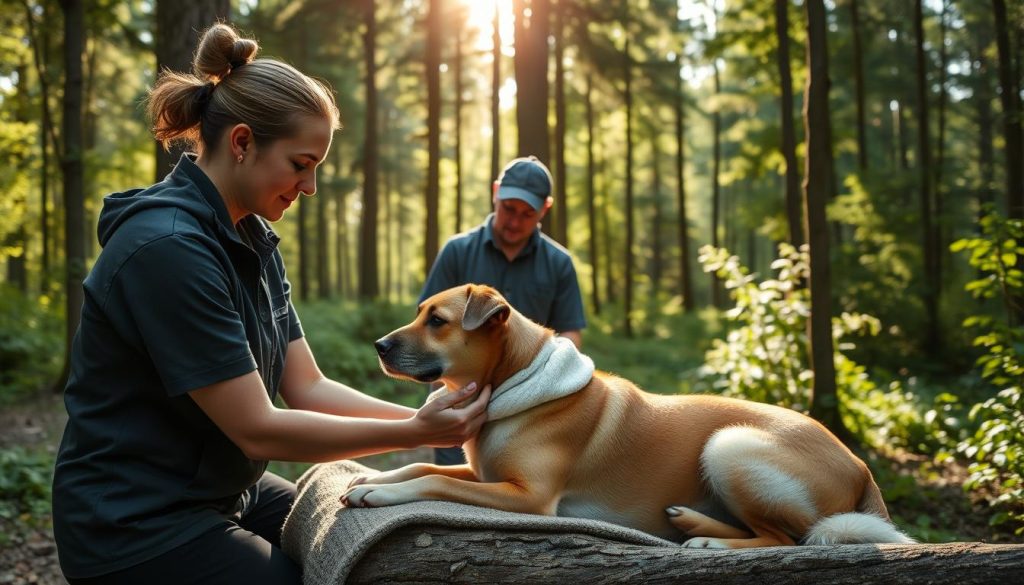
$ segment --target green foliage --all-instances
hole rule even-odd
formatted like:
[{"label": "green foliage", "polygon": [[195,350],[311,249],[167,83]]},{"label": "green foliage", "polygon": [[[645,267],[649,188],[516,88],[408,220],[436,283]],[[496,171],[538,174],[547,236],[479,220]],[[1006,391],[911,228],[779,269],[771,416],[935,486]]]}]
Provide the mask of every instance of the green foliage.
[{"label": "green foliage", "polygon": [[27,523],[39,518],[48,517],[50,509],[50,498],[53,464],[53,456],[46,453],[33,453],[20,448],[0,450],[0,519]]},{"label": "green foliage", "polygon": [[[806,324],[810,311],[809,290],[801,284],[810,276],[807,251],[798,251],[790,244],[780,244],[778,258],[771,265],[778,277],[760,282],[727,250],[706,246],[701,249],[699,258],[706,272],[716,272],[736,304],[725,316],[739,326],[728,333],[724,340],[715,340],[705,356],[705,373],[714,379],[713,386],[723,393],[781,405],[799,410],[808,410],[814,372],[808,367]],[[873,388],[863,368],[845,357],[840,350],[853,348],[852,342],[843,340],[854,334],[876,335],[880,329],[880,323],[871,316],[845,312],[833,321],[832,326],[836,352],[837,384],[841,391],[858,396]]]},{"label": "green foliage", "polygon": [[950,247],[954,252],[963,251],[970,253],[969,263],[979,271],[979,276],[964,287],[976,298],[1000,300],[1007,314],[1002,320],[989,315],[981,315],[968,318],[963,325],[979,331],[974,343],[986,351],[977,361],[982,376],[998,387],[1005,387],[997,395],[973,407],[970,412],[970,420],[979,423],[979,429],[959,443],[958,450],[972,462],[969,468],[970,476],[964,485],[965,489],[990,489],[995,491],[995,511],[990,520],[991,525],[1012,524],[1018,535],[1024,533],[1024,404],[1021,388],[1024,369],[1024,330],[1012,322],[1020,313],[1019,299],[1024,295],[1024,276],[1018,264],[1024,249],[1019,244],[1024,236],[1024,222],[1017,219],[1004,219],[990,210],[981,221],[982,234],[978,237],[957,241]]},{"label": "green foliage", "polygon": [[48,296],[33,300],[10,288],[0,286],[0,404],[14,400],[20,397],[47,387],[59,372],[62,349],[62,325],[61,318],[50,305]]},{"label": "green foliage", "polygon": [[[812,393],[813,373],[808,366],[806,324],[810,313],[809,292],[802,284],[809,276],[807,253],[782,243],[779,247],[779,257],[771,264],[778,276],[758,283],[737,258],[726,251],[705,246],[699,255],[706,271],[715,271],[737,304],[725,316],[738,325],[722,340],[715,340],[705,357],[704,372],[717,392],[807,411]],[[943,393],[931,404],[922,398],[919,389],[908,389],[896,380],[886,389],[880,388],[870,377],[866,368],[847,356],[846,352],[854,349],[853,336],[877,336],[881,329],[881,323],[872,316],[853,313],[843,313],[832,321],[837,387],[844,424],[867,444],[887,448],[903,448],[922,453],[952,447],[960,432],[957,398]]]}]

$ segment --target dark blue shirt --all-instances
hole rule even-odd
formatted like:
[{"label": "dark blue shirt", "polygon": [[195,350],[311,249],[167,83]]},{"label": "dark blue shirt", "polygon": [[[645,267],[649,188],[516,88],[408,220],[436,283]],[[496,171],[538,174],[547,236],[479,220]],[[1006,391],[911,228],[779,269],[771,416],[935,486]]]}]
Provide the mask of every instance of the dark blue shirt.
[{"label": "dark blue shirt", "polygon": [[183,157],[173,171],[157,185],[107,196],[100,219],[99,235],[103,250],[84,282],[82,318],[71,349],[71,371],[64,398],[69,417],[57,458],[53,489],[54,530],[62,570],[72,579],[100,575],[144,562],[194,538],[239,510],[245,504],[243,493],[262,476],[267,462],[249,460],[186,394],[190,391],[258,370],[272,400],[277,394],[288,343],[304,335],[290,300],[290,289],[274,233],[260,217],[248,216],[235,227],[212,181],[187,157]]},{"label": "dark blue shirt", "polygon": [[580,291],[570,252],[536,228],[528,242],[511,262],[494,242],[492,228],[494,214],[490,214],[481,225],[468,232],[454,236],[446,242],[431,270],[420,298],[420,302],[441,291],[464,284],[484,284],[494,287],[522,314],[534,321],[559,332],[580,330],[586,326]]}]

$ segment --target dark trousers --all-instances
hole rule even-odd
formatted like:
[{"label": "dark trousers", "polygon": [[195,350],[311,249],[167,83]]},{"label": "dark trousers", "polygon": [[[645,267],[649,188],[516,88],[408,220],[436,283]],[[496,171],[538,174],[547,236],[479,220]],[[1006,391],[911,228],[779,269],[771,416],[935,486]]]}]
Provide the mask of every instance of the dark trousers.
[{"label": "dark trousers", "polygon": [[280,535],[283,522],[296,497],[296,485],[268,471],[250,491],[250,502],[237,521],[225,518],[224,522],[194,539],[153,559],[114,573],[85,579],[68,579],[69,585],[115,585],[144,584],[148,585],[223,584],[252,585],[256,583],[277,584],[301,584],[301,572],[298,566],[281,551]]}]

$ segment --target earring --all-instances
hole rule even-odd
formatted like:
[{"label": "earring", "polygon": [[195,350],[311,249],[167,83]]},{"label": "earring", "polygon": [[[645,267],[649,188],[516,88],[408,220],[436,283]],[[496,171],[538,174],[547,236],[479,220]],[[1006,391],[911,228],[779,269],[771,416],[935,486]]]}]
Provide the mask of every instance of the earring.
[{"label": "earring", "polygon": [[243,162],[244,156],[245,155],[239,154],[237,158],[237,162],[240,164]]}]

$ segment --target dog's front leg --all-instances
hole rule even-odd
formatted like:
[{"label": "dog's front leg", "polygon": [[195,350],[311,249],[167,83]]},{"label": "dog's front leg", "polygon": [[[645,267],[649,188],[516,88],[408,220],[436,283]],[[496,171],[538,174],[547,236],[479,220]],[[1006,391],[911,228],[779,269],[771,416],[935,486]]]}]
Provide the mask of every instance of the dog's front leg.
[{"label": "dog's front leg", "polygon": [[366,483],[351,487],[342,498],[342,503],[352,507],[379,507],[426,500],[440,500],[500,509],[513,512],[554,515],[556,508],[556,503],[551,490],[538,486],[525,485],[511,481],[484,483],[443,475],[428,475],[399,483],[385,484]]},{"label": "dog's front leg", "polygon": [[413,463],[394,470],[384,471],[375,475],[357,476],[350,482],[349,487],[370,483],[375,484],[394,484],[412,480],[424,476],[438,474],[468,481],[478,481],[477,476],[469,464],[450,466],[442,466],[426,463]]}]

